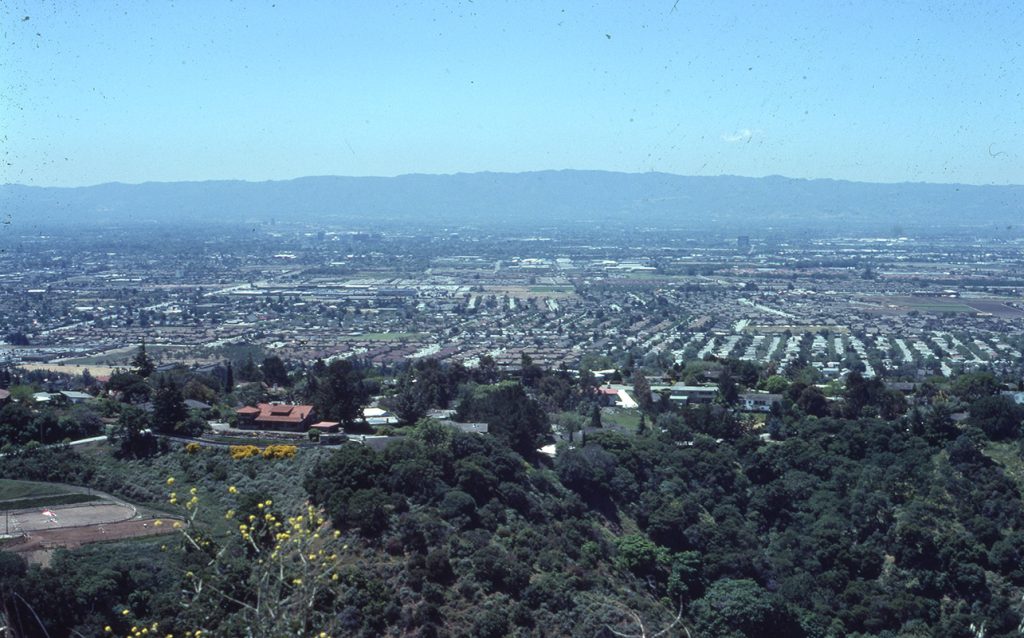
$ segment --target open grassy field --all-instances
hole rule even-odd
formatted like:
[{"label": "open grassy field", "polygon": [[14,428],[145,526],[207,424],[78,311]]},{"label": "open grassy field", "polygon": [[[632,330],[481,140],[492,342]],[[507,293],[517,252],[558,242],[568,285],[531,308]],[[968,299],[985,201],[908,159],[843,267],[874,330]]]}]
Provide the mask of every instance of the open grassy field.
[{"label": "open grassy field", "polygon": [[1018,452],[1018,448],[1016,443],[1001,442],[989,442],[983,450],[984,454],[988,456],[1001,465],[1006,475],[1014,481],[1022,492],[1024,492],[1024,461]]},{"label": "open grassy field", "polygon": [[10,510],[30,509],[70,505],[93,502],[99,500],[100,497],[93,495],[77,493],[69,493],[44,496],[38,496],[9,500],[0,500],[0,508]]},{"label": "open grassy field", "polygon": [[16,499],[24,499],[73,493],[73,489],[56,484],[28,481],[23,481],[8,479],[0,479],[0,501],[6,501]]},{"label": "open grassy field", "polygon": [[617,430],[627,434],[631,434],[635,433],[640,421],[640,414],[639,410],[632,409],[614,408],[605,408],[601,410],[602,426]]}]

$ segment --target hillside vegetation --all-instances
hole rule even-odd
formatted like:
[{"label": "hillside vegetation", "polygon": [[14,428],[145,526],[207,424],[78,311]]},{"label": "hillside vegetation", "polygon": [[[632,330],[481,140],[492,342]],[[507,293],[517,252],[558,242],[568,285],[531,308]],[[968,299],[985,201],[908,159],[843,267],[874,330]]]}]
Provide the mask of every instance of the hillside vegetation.
[{"label": "hillside vegetation", "polygon": [[[194,522],[179,543],[144,541],[96,546],[58,553],[49,568],[27,567],[14,555],[0,554],[3,607],[18,636],[101,635],[107,626],[118,636],[157,622],[161,634],[201,630],[207,635],[458,636],[598,636],[654,634],[720,637],[1016,636],[1022,618],[1024,511],[1019,481],[1021,411],[988,374],[957,379],[942,393],[921,392],[909,403],[877,383],[851,376],[840,400],[824,405],[806,385],[791,383],[761,429],[723,404],[683,409],[651,405],[640,432],[591,429],[574,448],[562,444],[553,461],[534,452],[548,428],[545,412],[519,381],[463,388],[457,411],[493,423],[493,435],[466,434],[425,418],[381,451],[350,444],[332,452],[305,450],[293,458],[232,458],[225,449],[175,449],[141,460],[117,459],[109,448],[81,455],[67,448],[29,448],[4,459],[0,474],[87,484],[187,514]],[[281,535],[279,522],[304,538],[300,556]],[[286,614],[259,600],[271,591]],[[950,415],[961,408],[968,418],[958,426]]]}]

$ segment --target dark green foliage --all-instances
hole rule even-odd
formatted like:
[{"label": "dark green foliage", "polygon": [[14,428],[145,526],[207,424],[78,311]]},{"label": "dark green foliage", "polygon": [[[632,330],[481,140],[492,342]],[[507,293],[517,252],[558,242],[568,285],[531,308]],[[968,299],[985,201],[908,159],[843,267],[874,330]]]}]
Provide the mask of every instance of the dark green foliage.
[{"label": "dark green foliage", "polygon": [[951,389],[954,395],[966,402],[973,402],[979,399],[997,394],[1002,386],[991,372],[975,372],[960,375],[952,382]]},{"label": "dark green foliage", "polygon": [[379,455],[371,449],[361,446],[350,445],[342,447],[325,461],[317,465],[311,473],[305,478],[304,487],[314,502],[330,506],[332,499],[338,498],[339,492],[366,489],[375,485],[384,467]]},{"label": "dark green foliage", "polygon": [[651,395],[651,387],[649,381],[642,373],[638,372],[634,374],[633,385],[634,396],[640,408],[643,413],[650,413],[653,407],[653,403]]},{"label": "dark green foliage", "polygon": [[400,378],[397,392],[390,400],[389,404],[391,409],[402,422],[408,424],[415,423],[424,417],[430,407],[429,393],[423,384],[417,384],[411,374],[407,374]]},{"label": "dark green foliage", "polygon": [[885,419],[891,420],[903,415],[907,407],[906,398],[898,391],[886,388],[882,380],[878,378],[866,379],[857,371],[853,371],[847,376],[844,397],[843,414],[848,418],[859,418],[862,414],[866,415],[869,411],[875,416],[880,416]]},{"label": "dark green foliage", "polygon": [[238,365],[238,369],[237,373],[238,379],[244,382],[259,382],[263,380],[263,376],[262,372],[250,353],[248,357]]},{"label": "dark green foliage", "polygon": [[30,341],[24,333],[19,331],[8,332],[4,337],[4,340],[11,345],[22,346],[30,345]]},{"label": "dark green foliage", "polygon": [[131,362],[131,372],[136,375],[144,379],[149,377],[154,371],[156,367],[152,359],[147,353],[144,340],[139,347]]},{"label": "dark green foliage", "polygon": [[146,381],[145,377],[135,372],[114,372],[107,383],[107,390],[118,394],[125,402],[132,403],[138,403],[143,402],[148,399],[152,391],[151,387]]},{"label": "dark green foliage", "polygon": [[718,397],[720,401],[728,405],[733,405],[738,401],[739,395],[738,388],[734,379],[728,370],[722,370],[719,377],[718,386]]},{"label": "dark green foliage", "polygon": [[108,437],[118,446],[120,455],[126,458],[150,456],[156,452],[158,448],[157,440],[149,430],[150,426],[150,418],[142,409],[130,405],[123,408],[117,422]]},{"label": "dark green foliage", "polygon": [[317,378],[316,391],[312,399],[320,419],[337,421],[347,426],[353,425],[360,417],[368,395],[363,380],[363,375],[353,362],[348,360],[335,360],[328,365],[321,376]]},{"label": "dark green foliage", "polygon": [[532,457],[537,449],[547,441],[550,431],[547,415],[536,402],[528,396],[520,384],[513,382],[505,382],[490,386],[476,386],[460,403],[456,412],[460,421],[479,421],[488,423],[490,433],[500,439],[523,456]]},{"label": "dark green foliage", "polygon": [[[806,414],[812,416],[823,417],[827,415],[829,411],[827,399],[819,389],[813,386],[808,386],[802,388],[795,401],[797,406]],[[798,383],[794,383],[790,387],[791,390],[802,385]]]},{"label": "dark green foliage", "polygon": [[1024,421],[1024,406],[1020,406],[1009,397],[1001,395],[992,395],[979,398],[972,403],[969,410],[971,421],[983,431],[990,439],[999,440],[1018,437],[1021,433],[1021,426]]},{"label": "dark green foliage", "polygon": [[156,385],[153,401],[153,409],[151,422],[153,428],[157,433],[168,434],[180,434],[180,425],[188,416],[181,388],[176,381],[167,375],[160,375]]},{"label": "dark green foliage", "polygon": [[178,611],[178,576],[168,563],[168,557],[160,551],[158,543],[135,543],[88,546],[71,551],[59,550],[48,569],[33,568],[26,571],[0,552],[0,608],[8,612],[7,619],[15,636],[63,638],[104,635],[104,626],[112,626],[120,634],[129,633],[129,628],[119,611],[127,608],[133,617],[173,619]]},{"label": "dark green foliage", "polygon": [[565,486],[585,496],[590,495],[595,496],[608,493],[611,489],[611,484],[614,474],[616,461],[615,457],[599,446],[590,444],[585,447],[565,450],[556,458],[556,467],[559,478]]},{"label": "dark green foliage", "polygon": [[798,638],[804,634],[790,611],[780,598],[771,594],[752,580],[739,580],[723,579],[713,584],[704,596],[694,605],[695,629],[698,635],[713,638]]},{"label": "dark green foliage", "polygon": [[287,370],[284,363],[280,357],[275,354],[264,359],[260,367],[263,381],[269,385],[284,387],[290,386],[290,381]]},{"label": "dark green foliage", "polygon": [[9,402],[0,409],[0,446],[11,444],[16,445],[21,445],[38,438],[37,433],[34,437],[33,430],[30,426],[34,417],[30,408],[21,402]]},{"label": "dark green foliage", "polygon": [[[787,408],[768,417],[772,440],[764,440],[722,404],[660,413],[644,437],[606,429],[588,434],[585,446],[562,450],[553,461],[533,453],[544,431],[543,413],[519,381],[466,389],[459,408],[466,418],[491,422],[493,435],[464,434],[438,421],[423,420],[380,452],[356,444],[327,453],[306,448],[299,454],[323,454],[318,462],[308,461],[303,485],[313,504],[321,505],[350,548],[325,604],[343,625],[344,635],[501,636],[606,636],[637,631],[633,610],[651,633],[670,624],[678,609],[692,636],[845,637],[974,636],[969,627],[985,623],[987,637],[1015,636],[1024,586],[1024,504],[1017,478],[1016,429],[1000,426],[1014,410],[999,395],[983,393],[972,402],[970,420],[957,426],[942,400],[920,402],[906,415],[885,387],[854,377],[841,401],[828,402],[817,389],[798,380],[787,388]],[[246,481],[253,485],[295,488],[286,477],[263,478],[270,466],[257,459],[236,464],[205,450],[193,455],[164,454],[120,463],[140,469],[173,462],[180,481]],[[0,471],[95,484],[96,465],[66,450],[33,448],[3,457]],[[224,553],[223,572],[241,583],[231,594],[243,600],[247,564],[257,553],[236,548]],[[139,588],[128,604],[173,615],[145,579],[132,577]],[[33,575],[0,555],[0,573],[12,573],[19,584]],[[162,499],[166,485],[130,486],[127,479],[116,486]],[[238,501],[239,516],[245,516],[266,490],[251,489]],[[90,635],[92,618],[64,616],[57,620]],[[138,412],[125,409],[120,436],[137,430]],[[49,610],[49,590],[31,589],[33,599]],[[244,629],[224,620],[218,635],[241,635]],[[232,610],[204,609],[217,622]],[[319,366],[311,374],[326,380],[328,366]],[[534,384],[538,395],[550,375],[545,373]],[[202,565],[211,558],[199,553],[188,558]],[[274,509],[293,504],[274,495]],[[685,635],[680,624],[666,635]],[[736,379],[750,372],[734,367]]]},{"label": "dark green foliage", "polygon": [[79,485],[87,484],[94,475],[95,469],[92,463],[76,454],[70,447],[59,445],[43,447],[33,444],[20,447],[3,448],[4,457],[0,465],[0,478],[20,479],[25,480],[69,483]]}]

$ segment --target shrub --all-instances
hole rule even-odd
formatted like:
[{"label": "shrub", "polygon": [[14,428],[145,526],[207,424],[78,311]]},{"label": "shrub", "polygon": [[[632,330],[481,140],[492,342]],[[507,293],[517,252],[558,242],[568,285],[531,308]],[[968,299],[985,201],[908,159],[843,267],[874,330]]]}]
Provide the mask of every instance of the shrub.
[{"label": "shrub", "polygon": [[297,447],[292,445],[269,445],[261,452],[264,459],[278,459],[293,458],[297,451]]},{"label": "shrub", "polygon": [[232,459],[241,460],[260,455],[261,451],[258,447],[251,445],[233,445],[229,449]]}]

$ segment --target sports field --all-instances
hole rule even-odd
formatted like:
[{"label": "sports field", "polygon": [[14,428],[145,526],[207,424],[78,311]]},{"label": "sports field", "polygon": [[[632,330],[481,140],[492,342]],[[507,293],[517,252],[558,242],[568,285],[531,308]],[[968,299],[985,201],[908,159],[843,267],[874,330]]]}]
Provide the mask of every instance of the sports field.
[{"label": "sports field", "polygon": [[[4,539],[2,546],[5,551],[18,552],[33,562],[48,563],[50,551],[59,547],[72,548],[86,544],[174,532],[182,524],[181,520],[171,517],[153,518],[141,517],[134,506],[107,496],[91,495],[92,501],[81,503],[47,504],[55,501],[59,503],[60,497],[83,496],[87,495],[68,491],[82,489],[62,485],[13,481],[3,481],[3,492],[20,498],[0,502],[0,539]],[[19,507],[27,501],[36,501],[33,507]]]},{"label": "sports field", "polygon": [[100,502],[96,504],[69,505],[4,511],[4,521],[0,521],[7,532],[9,518],[9,529],[12,534],[31,532],[42,530],[95,525],[116,522],[130,519],[136,515],[135,507],[108,502]]}]

